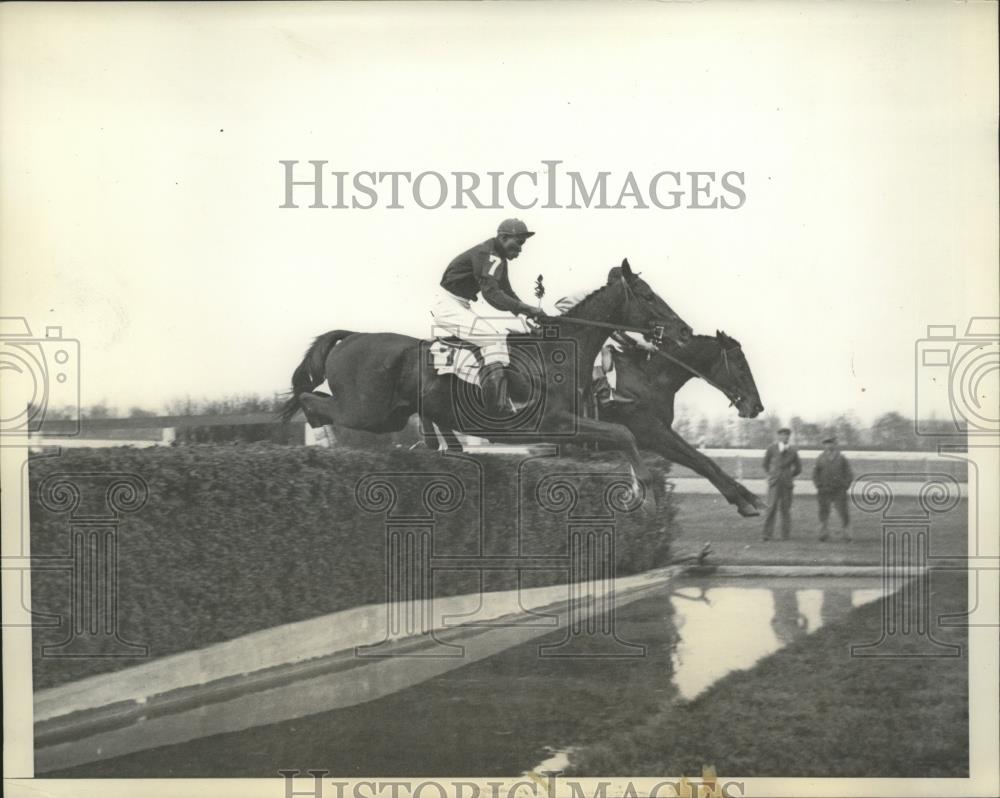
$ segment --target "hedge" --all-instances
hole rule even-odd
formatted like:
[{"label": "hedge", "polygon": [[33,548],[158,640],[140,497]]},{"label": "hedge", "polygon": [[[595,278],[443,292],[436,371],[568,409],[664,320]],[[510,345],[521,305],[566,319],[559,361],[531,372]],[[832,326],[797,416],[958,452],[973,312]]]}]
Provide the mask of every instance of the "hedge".
[{"label": "hedge", "polygon": [[177,444],[244,443],[268,442],[281,444],[300,445],[304,443],[304,425],[294,424],[257,423],[259,424],[222,424],[187,426],[182,424],[175,428],[175,440]]},{"label": "hedge", "polygon": [[[136,664],[139,659],[90,656],[69,659],[40,656],[41,646],[67,640],[71,579],[66,571],[45,570],[45,564],[68,561],[71,511],[53,499],[52,483],[71,482],[82,494],[76,513],[105,514],[108,474],[128,474],[148,487],[148,498],[139,509],[121,515],[117,535],[119,636],[149,646],[150,658],[193,649],[281,624],[386,600],[386,500],[396,492],[393,518],[434,514],[433,555],[514,555],[567,555],[567,524],[606,524],[608,496],[614,503],[613,473],[621,483],[625,463],[547,458],[528,460],[490,455],[447,457],[428,452],[370,451],[254,444],[69,450],[60,456],[31,459],[32,611],[62,617],[61,626],[33,630],[35,688],[39,688]],[[674,520],[674,499],[662,468],[657,468],[657,510],[620,508],[613,513],[617,575],[632,573],[667,563]],[[454,595],[479,590],[478,571],[435,572],[434,595]],[[556,567],[521,572],[522,585],[565,583],[566,571]],[[487,572],[484,589],[508,589],[516,585],[517,573]],[[521,496],[521,535],[517,536],[517,496]],[[570,508],[573,490],[580,495]]]}]

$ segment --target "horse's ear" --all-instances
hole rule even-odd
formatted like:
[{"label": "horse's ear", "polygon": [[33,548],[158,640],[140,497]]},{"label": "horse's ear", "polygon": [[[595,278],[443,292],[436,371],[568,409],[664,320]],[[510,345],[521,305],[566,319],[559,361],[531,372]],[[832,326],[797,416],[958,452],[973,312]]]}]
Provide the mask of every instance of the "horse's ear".
[{"label": "horse's ear", "polygon": [[631,280],[634,276],[627,258],[624,258],[622,262],[621,267],[622,274],[626,279]]}]

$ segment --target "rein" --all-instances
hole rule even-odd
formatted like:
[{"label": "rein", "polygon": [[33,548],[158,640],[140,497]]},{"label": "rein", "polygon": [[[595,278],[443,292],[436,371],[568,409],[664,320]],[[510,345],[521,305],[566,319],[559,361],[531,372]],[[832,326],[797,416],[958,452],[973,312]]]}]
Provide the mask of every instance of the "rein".
[{"label": "rein", "polygon": [[[677,358],[665,352],[657,346],[652,352],[661,357],[683,368],[693,375],[701,379],[724,394],[730,401],[730,406],[735,405],[736,400],[740,398],[737,393],[724,388],[705,374]],[[730,374],[730,370],[728,356],[730,350],[722,349],[721,354],[727,374]]]},{"label": "rein", "polygon": [[[570,317],[563,315],[551,318],[553,323],[567,322],[579,325],[611,330],[618,330],[632,332],[650,336],[654,341],[659,342],[663,340],[665,333],[664,325],[658,324],[642,327]],[[623,276],[620,281],[624,289],[626,305],[633,300],[634,293]]]},{"label": "rein", "polygon": [[566,322],[575,324],[612,330],[620,330],[644,334],[650,334],[655,338],[662,338],[664,333],[663,329],[663,325],[653,325],[645,328],[634,326],[624,325],[617,323],[602,322],[591,320],[574,318],[562,315],[551,318],[552,323],[559,324]]},{"label": "rein", "polygon": [[[725,389],[714,380],[702,372],[679,359],[663,351],[659,345],[663,340],[665,332],[662,324],[652,325],[647,328],[583,319],[562,315],[551,319],[553,323],[569,322],[583,326],[588,326],[597,328],[638,333],[649,336],[653,341],[655,345],[652,351],[659,356],[683,368],[694,376],[699,378],[715,388],[730,400],[730,406],[734,406],[741,397],[738,392]],[[625,291],[625,300],[626,304],[633,301],[634,293],[623,276],[621,281]],[[721,354],[727,375],[731,375],[728,357],[730,350],[722,349]]]}]

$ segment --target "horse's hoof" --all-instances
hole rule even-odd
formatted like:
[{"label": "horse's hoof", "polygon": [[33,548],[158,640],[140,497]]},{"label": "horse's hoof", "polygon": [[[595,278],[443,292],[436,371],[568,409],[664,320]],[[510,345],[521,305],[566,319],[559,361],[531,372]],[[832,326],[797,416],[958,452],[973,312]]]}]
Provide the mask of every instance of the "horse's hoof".
[{"label": "horse's hoof", "polygon": [[761,514],[755,507],[741,502],[737,507],[738,513],[743,517],[757,517]]}]

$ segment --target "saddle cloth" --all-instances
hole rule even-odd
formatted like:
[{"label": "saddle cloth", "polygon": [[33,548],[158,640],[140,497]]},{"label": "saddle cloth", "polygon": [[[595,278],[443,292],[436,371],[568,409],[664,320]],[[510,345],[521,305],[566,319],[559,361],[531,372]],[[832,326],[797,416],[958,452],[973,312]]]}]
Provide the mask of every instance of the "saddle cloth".
[{"label": "saddle cloth", "polygon": [[438,338],[433,340],[429,348],[431,364],[438,375],[446,375],[451,374],[464,381],[474,385],[480,385],[480,373],[483,363],[478,347],[455,338]]},{"label": "saddle cloth", "polygon": [[[428,348],[430,364],[439,375],[453,375],[464,381],[474,385],[480,386],[480,372],[484,364],[479,347],[455,337],[439,338],[434,339]],[[601,363],[601,353],[598,353],[593,370],[593,380],[595,384],[605,376]],[[592,414],[583,413],[596,418],[596,411]]]}]

